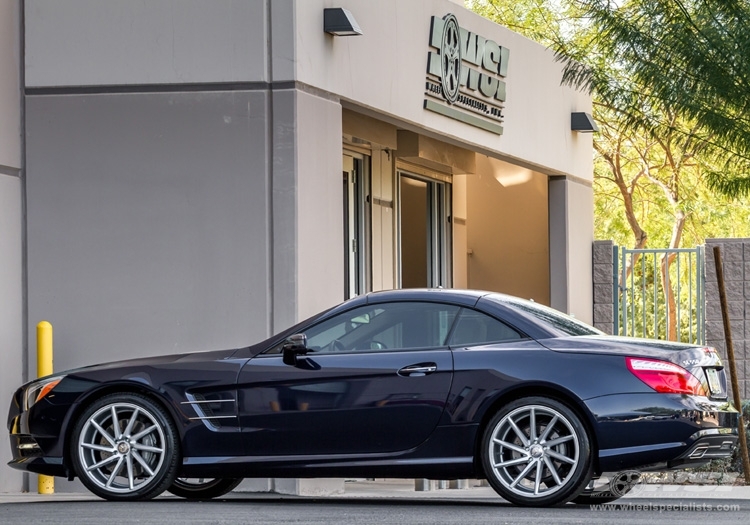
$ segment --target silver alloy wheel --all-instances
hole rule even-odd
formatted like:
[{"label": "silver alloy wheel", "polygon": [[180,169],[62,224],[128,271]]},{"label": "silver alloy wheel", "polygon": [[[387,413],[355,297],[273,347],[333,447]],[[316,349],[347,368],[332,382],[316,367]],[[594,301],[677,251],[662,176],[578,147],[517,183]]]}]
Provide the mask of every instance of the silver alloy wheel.
[{"label": "silver alloy wheel", "polygon": [[488,456],[494,476],[509,491],[525,498],[540,498],[549,496],[566,486],[574,475],[580,460],[579,437],[571,422],[560,412],[550,407],[539,405],[526,405],[513,410],[500,420],[493,430],[489,442]]},{"label": "silver alloy wheel", "polygon": [[77,445],[81,464],[88,479],[109,493],[126,494],[147,486],[154,478],[160,470],[165,458],[166,444],[164,430],[154,415],[140,405],[124,402],[115,402],[104,406],[92,414],[86,421],[80,433]]}]

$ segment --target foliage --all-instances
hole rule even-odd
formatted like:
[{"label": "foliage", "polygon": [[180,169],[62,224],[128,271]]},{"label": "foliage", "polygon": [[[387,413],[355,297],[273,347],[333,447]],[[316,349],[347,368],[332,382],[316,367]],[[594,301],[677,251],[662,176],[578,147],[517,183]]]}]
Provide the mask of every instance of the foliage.
[{"label": "foliage", "polygon": [[[571,0],[596,29],[589,43],[611,63],[627,71],[627,82],[621,82],[598,64],[587,59],[586,50],[580,47],[558,46],[556,50],[566,65],[565,81],[578,86],[587,86],[603,98],[616,101],[618,111],[629,129],[649,133],[668,123],[663,118],[665,111],[693,124],[703,132],[707,151],[712,158],[713,169],[706,170],[706,182],[711,189],[732,196],[744,196],[750,194],[750,2],[744,0],[626,0]],[[656,112],[644,111],[642,97]]]}]

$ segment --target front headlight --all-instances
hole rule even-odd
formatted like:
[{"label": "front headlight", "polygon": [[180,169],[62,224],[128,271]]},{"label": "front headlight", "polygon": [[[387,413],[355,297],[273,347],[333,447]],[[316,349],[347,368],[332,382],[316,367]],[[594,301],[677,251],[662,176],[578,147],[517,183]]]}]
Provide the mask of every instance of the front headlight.
[{"label": "front headlight", "polygon": [[44,398],[56,387],[65,376],[53,376],[29,384],[26,388],[24,395],[24,403],[23,410],[26,411],[30,409],[33,405]]}]

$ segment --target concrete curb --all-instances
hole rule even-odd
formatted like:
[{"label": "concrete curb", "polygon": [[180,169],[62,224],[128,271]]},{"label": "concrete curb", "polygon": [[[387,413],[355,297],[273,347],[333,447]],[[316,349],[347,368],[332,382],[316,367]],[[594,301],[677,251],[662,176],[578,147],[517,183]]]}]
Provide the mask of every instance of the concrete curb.
[{"label": "concrete curb", "polygon": [[[394,500],[415,501],[424,500],[459,501],[474,501],[486,503],[501,503],[505,502],[489,487],[474,487],[463,489],[442,489],[426,491],[415,491],[413,481],[390,480],[386,481],[363,481],[347,482],[343,493],[324,496],[294,496],[263,492],[232,492],[226,499],[267,499],[272,500],[295,499],[321,499],[326,498],[338,500],[355,499]],[[618,502],[640,499],[652,499],[685,500],[708,499],[725,500],[750,499],[750,486],[712,485],[640,485]],[[2,493],[0,497],[0,504],[11,503],[75,502],[103,501],[90,493],[58,493],[47,495],[31,493]],[[158,499],[180,499],[169,494],[165,494]]]}]

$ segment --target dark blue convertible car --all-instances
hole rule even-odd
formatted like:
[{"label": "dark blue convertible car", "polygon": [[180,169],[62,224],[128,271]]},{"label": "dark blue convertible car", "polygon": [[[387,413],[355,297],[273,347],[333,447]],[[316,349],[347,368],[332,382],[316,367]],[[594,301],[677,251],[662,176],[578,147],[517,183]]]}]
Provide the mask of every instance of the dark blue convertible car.
[{"label": "dark blue convertible car", "polygon": [[[263,342],[245,348],[132,360],[66,371],[25,384],[13,395],[8,421],[14,469],[79,479],[96,495],[111,500],[144,500],[167,491],[189,498],[213,498],[232,490],[243,477],[389,477],[446,479],[485,478],[504,499],[519,505],[542,506],[591,500],[593,480],[607,473],[691,466],[731,455],[737,440],[738,413],[727,400],[726,376],[721,360],[711,347],[612,337],[556,311],[528,301],[494,293],[453,290],[402,290],[371,293],[345,302]],[[596,495],[611,501],[626,491],[612,487]]]}]

